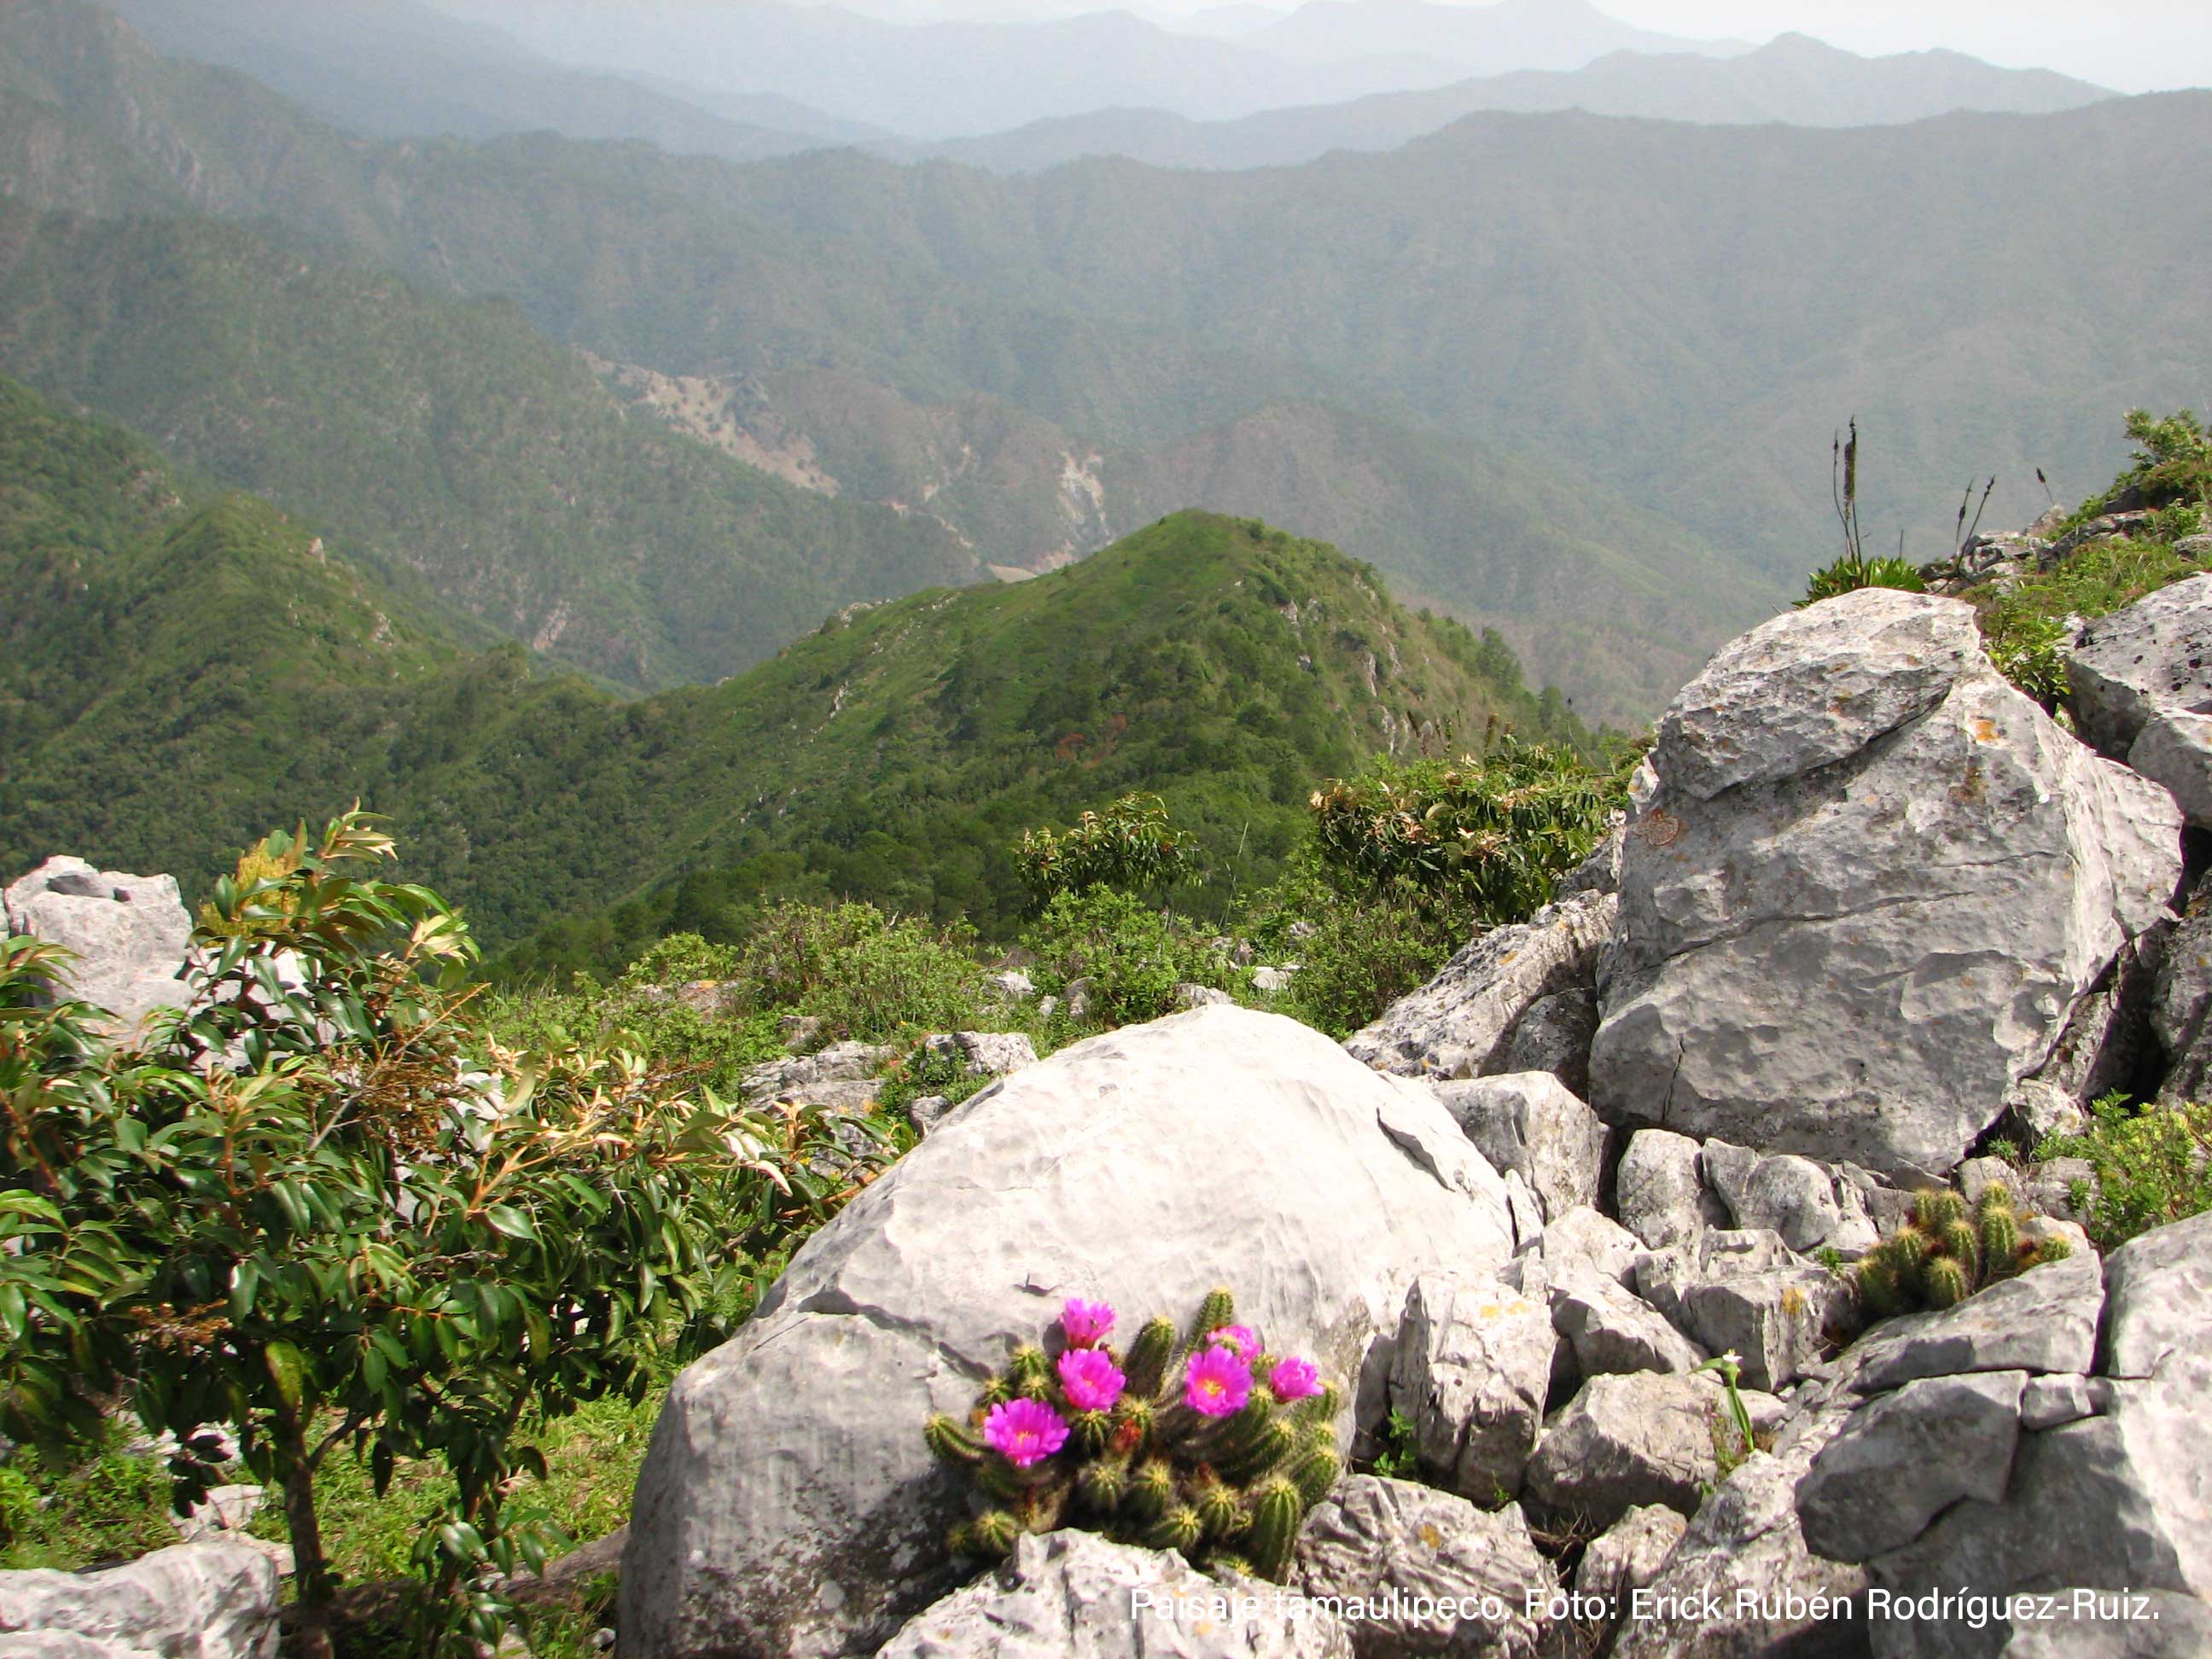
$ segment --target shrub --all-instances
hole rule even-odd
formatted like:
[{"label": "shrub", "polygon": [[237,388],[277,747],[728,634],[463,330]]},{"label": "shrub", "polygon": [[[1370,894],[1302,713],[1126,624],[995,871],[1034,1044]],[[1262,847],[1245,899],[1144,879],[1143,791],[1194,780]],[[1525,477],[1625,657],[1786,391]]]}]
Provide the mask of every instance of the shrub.
[{"label": "shrub", "polygon": [[1111,1026],[1155,1019],[1173,1010],[1173,988],[1182,981],[1221,985],[1229,976],[1228,965],[1174,921],[1129,893],[1103,887],[1054,897],[1022,935],[1022,945],[1036,957],[1041,984],[1064,996],[1072,981],[1088,981],[1090,1004],[1085,1023]]},{"label": "shrub", "polygon": [[1310,866],[1255,899],[1251,936],[1269,960],[1296,959],[1301,969],[1273,1006],[1340,1041],[1376,1018],[1391,1003],[1423,984],[1464,940],[1466,927],[1402,878],[1356,900],[1346,899]]},{"label": "shrub", "polygon": [[0,1101],[7,1110],[0,1216],[0,1433],[54,1448],[99,1439],[103,1398],[122,1400],[149,1431],[176,1437],[168,1471],[181,1509],[219,1478],[210,1424],[234,1424],[246,1469],[283,1491],[308,1651],[329,1651],[323,1620],[332,1588],[315,1501],[317,1472],[340,1449],[365,1458],[380,1493],[401,1459],[437,1459],[453,1486],[414,1549],[426,1586],[418,1650],[467,1651],[499,1638],[510,1613],[486,1578],[541,1562],[556,1533],[509,1496],[517,1480],[545,1466],[523,1428],[609,1394],[639,1397],[738,1271],[727,1247],[751,1207],[790,1201],[790,1126],[681,1093],[636,1055],[575,1047],[525,1055],[484,1038],[474,1024],[473,945],[461,921],[428,890],[376,880],[366,867],[393,854],[389,841],[349,814],[314,839],[273,836],[216,888],[191,1002],[140,1052],[110,1048],[89,1010],[55,997],[62,957],[49,946],[18,939],[0,947]]},{"label": "shrub", "polygon": [[2008,1189],[1992,1182],[1970,1214],[1963,1198],[1954,1192],[1923,1191],[1917,1196],[1914,1214],[1893,1235],[1861,1260],[1853,1281],[1862,1306],[1872,1318],[1883,1318],[1919,1308],[1948,1309],[1987,1285],[2069,1254],[2063,1241],[2054,1238],[2024,1243]]},{"label": "shrub", "polygon": [[1494,924],[1521,921],[1549,901],[1555,878],[1589,855],[1625,793],[1625,778],[1597,773],[1565,748],[1522,743],[1509,736],[1490,755],[1385,767],[1352,782],[1332,780],[1311,797],[1322,862],[1350,894],[1365,896],[1394,890],[1455,915]]},{"label": "shrub", "polygon": [[2124,491],[2133,490],[2147,506],[2159,508],[2188,505],[2212,510],[2212,437],[2193,411],[2185,409],[2163,417],[2153,417],[2147,410],[2130,410],[2125,417],[2125,434],[2138,445],[2128,471],[2121,474],[2106,496],[2092,506],[2100,508]]},{"label": "shrub", "polygon": [[1025,832],[1016,851],[1018,866],[1036,906],[1042,907],[1061,894],[1079,894],[1102,885],[1138,893],[1165,890],[1194,878],[1195,837],[1172,826],[1165,804],[1156,794],[1133,793],[1119,798],[1103,812],[1084,811],[1075,826],[1060,834],[1045,826]]},{"label": "shrub", "polygon": [[2093,1103],[2090,1125],[2081,1135],[2049,1138],[2037,1151],[2038,1158],[2076,1157],[2088,1160],[2095,1170],[2094,1192],[2077,1188],[2073,1201],[2088,1215],[2087,1230],[2101,1249],[2113,1249],[2143,1231],[2212,1209],[2212,1106],[2193,1103],[2173,1107],[2132,1106],[2117,1093]]},{"label": "shrub", "polygon": [[1125,1357],[1106,1341],[1115,1316],[1104,1304],[1069,1301],[1060,1321],[1060,1352],[1027,1344],[1016,1348],[1006,1370],[989,1379],[965,1423],[941,1414],[929,1419],[924,1437],[936,1456],[971,1480],[971,1517],[956,1526],[947,1543],[955,1555],[991,1559],[1008,1555],[1021,1535],[1082,1523],[1122,1542],[1177,1551],[1202,1569],[1248,1571],[1279,1581],[1285,1577],[1302,1518],[1340,1474],[1335,1424],[1340,1398],[1306,1359],[1267,1352],[1255,1332],[1237,1324],[1230,1292],[1213,1291],[1181,1340],[1171,1321],[1156,1317],[1136,1334]]}]

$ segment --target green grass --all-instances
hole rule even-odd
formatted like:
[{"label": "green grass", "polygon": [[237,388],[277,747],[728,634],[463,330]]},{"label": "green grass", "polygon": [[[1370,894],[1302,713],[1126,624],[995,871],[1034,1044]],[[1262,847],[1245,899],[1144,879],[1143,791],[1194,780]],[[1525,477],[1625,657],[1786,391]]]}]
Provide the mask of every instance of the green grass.
[{"label": "green grass", "polygon": [[2179,553],[2169,542],[2116,538],[2088,544],[2062,560],[2051,572],[2009,586],[1989,584],[1965,594],[1977,607],[1987,649],[1998,665],[2023,691],[2053,708],[2067,693],[2060,653],[2068,617],[2092,620],[2112,613],[2172,583],[2204,570],[2206,562]]}]

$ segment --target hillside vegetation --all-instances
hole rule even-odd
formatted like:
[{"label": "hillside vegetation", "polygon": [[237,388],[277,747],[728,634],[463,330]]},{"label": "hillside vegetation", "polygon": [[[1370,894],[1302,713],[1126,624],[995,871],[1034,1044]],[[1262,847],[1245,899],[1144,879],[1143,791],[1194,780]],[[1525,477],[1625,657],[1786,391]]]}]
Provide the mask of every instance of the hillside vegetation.
[{"label": "hillside vegetation", "polygon": [[[1532,694],[1503,641],[1396,605],[1370,568],[1253,522],[1181,514],[1066,570],[1026,583],[927,594],[841,615],[771,661],[724,684],[627,702],[577,675],[537,672],[518,646],[475,650],[329,550],[311,529],[252,496],[210,495],[118,432],[66,417],[20,386],[0,386],[0,451],[8,456],[0,573],[12,595],[0,707],[0,869],[19,870],[58,850],[204,882],[263,825],[337,811],[356,799],[391,817],[415,874],[464,902],[487,941],[502,945],[558,920],[555,956],[634,950],[656,933],[785,895],[853,896],[1005,931],[1025,902],[1012,850],[1022,830],[1141,787],[1165,796],[1230,885],[1260,886],[1280,872],[1320,779],[1356,770],[1376,752],[1441,753],[1509,726],[1527,735],[1582,736],[1556,694]],[[650,892],[660,896],[611,917],[604,908]]]},{"label": "hillside vegetation", "polygon": [[614,682],[644,690],[723,677],[763,658],[842,604],[985,577],[977,560],[933,519],[805,491],[632,413],[573,354],[538,334],[512,303],[434,299],[393,278],[233,225],[200,219],[91,220],[45,214],[0,199],[0,371],[158,438],[167,452],[222,483],[252,491],[306,517],[427,595]]}]

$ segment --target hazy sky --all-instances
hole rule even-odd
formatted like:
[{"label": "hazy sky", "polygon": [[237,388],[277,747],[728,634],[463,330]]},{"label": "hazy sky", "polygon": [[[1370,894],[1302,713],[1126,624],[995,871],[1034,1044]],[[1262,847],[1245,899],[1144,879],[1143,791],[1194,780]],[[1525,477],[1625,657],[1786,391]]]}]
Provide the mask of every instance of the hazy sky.
[{"label": "hazy sky", "polygon": [[2212,6],[2204,0],[2120,0],[2100,5],[2066,0],[1878,0],[1876,3],[1822,4],[1799,0],[1597,0],[1601,9],[1639,25],[1677,33],[1763,40],[1794,28],[1856,52],[1871,54],[1946,46],[2008,66],[2047,66],[2128,92],[2212,84]]}]

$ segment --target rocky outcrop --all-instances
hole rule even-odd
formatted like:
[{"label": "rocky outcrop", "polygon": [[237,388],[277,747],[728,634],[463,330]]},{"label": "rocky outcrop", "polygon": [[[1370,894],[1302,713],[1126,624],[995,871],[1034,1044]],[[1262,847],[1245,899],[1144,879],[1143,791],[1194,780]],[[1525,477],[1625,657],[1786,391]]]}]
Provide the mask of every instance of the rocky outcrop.
[{"label": "rocky outcrop", "polygon": [[1376,1068],[1403,1075],[1455,1079],[1492,1075],[1506,1070],[1517,1029],[1541,1000],[1589,984],[1600,951],[1613,927],[1616,902],[1611,894],[1584,890],[1547,906],[1525,923],[1492,929],[1455,954],[1428,984],[1393,1005],[1378,1020],[1354,1035],[1345,1045],[1353,1055]]},{"label": "rocky outcrop", "polygon": [[1531,1498],[1549,1514],[1580,1519],[1603,1529],[1633,1507],[1658,1504],[1689,1516],[1697,1511],[1704,1488],[1719,1477],[1716,1430],[1723,1393],[1711,1375],[1677,1376],[1649,1373],[1592,1376],[1551,1422],[1526,1475]]},{"label": "rocky outcrop", "polygon": [[2179,812],[2164,790],[2089,752],[1997,675],[1979,650],[1972,611],[1958,601],[1870,588],[1769,621],[1725,649],[1675,700],[1634,793],[1623,859],[1619,927],[1601,971],[1602,1021],[1591,1053],[1592,1103],[1602,1117],[1892,1173],[1948,1171],[2002,1112],[2008,1091],[2045,1061],[2073,1011],[2127,941],[2161,920],[2179,878]]},{"label": "rocky outcrop", "polygon": [[810,1240],[736,1339],[681,1374],[664,1407],[638,1487],[623,1583],[622,1639],[635,1656],[842,1654],[883,1639],[950,1583],[942,1538],[957,1496],[925,1451],[917,1427],[932,1410],[966,1412],[980,1377],[1048,1322],[1066,1295],[1105,1297],[1135,1317],[1188,1312],[1214,1284],[1235,1285],[1242,1313],[1274,1344],[1316,1355],[1326,1373],[1351,1384],[1396,1334],[1407,1290],[1418,1273],[1449,1263],[1475,1275],[1504,1266],[1512,1249],[1502,1182],[1425,1089],[1376,1075],[1312,1030],[1277,1016],[1212,1007],[1087,1040],[981,1091]]},{"label": "rocky outcrop", "polygon": [[82,1574],[43,1571],[0,1572],[0,1632],[21,1633],[22,1654],[80,1655],[84,1659],[276,1659],[279,1576],[264,1552],[237,1541],[205,1541],[156,1551],[125,1565]]},{"label": "rocky outcrop", "polygon": [[1646,1129],[1632,1135],[1615,1177],[1620,1222],[1652,1250],[1693,1241],[1709,1227],[1725,1224],[1725,1212],[1703,1183],[1700,1147],[1688,1137],[1658,1129]]},{"label": "rocky outcrop", "polygon": [[1040,1659],[1047,1654],[1073,1659],[1150,1659],[1166,1654],[1180,1659],[1351,1659],[1354,1650],[1342,1622],[1327,1612],[1291,1611],[1278,1604],[1275,1586],[1237,1579],[1218,1580],[1197,1572],[1179,1556],[1121,1546],[1085,1531],[1065,1531],[1020,1539],[1013,1556],[995,1572],[948,1595],[911,1620],[879,1651],[880,1659]]},{"label": "rocky outcrop", "polygon": [[2199,574],[2167,586],[2113,613],[2087,623],[2065,653],[2070,711],[2081,739],[2113,759],[2125,759],[2146,728],[2167,713],[2212,715],[2212,574]]},{"label": "rocky outcrop", "polygon": [[1430,1274],[1417,1280],[1408,1297],[1389,1376],[1389,1404],[1413,1425],[1413,1446],[1423,1476],[1462,1496],[1486,1501],[1519,1492],[1524,1470],[1540,1434],[1556,1342],[1553,1315],[1540,1289],[1527,1293],[1495,1278]]},{"label": "rocky outcrop", "polygon": [[750,1105],[783,1102],[836,1111],[860,1113],[872,1109],[879,1089],[878,1075],[898,1053],[890,1046],[849,1042],[836,1042],[814,1054],[767,1061],[748,1069],[741,1078],[742,1090]]},{"label": "rocky outcrop", "polygon": [[184,1005],[189,988],[178,975],[185,961],[192,926],[174,878],[101,872],[78,858],[54,857],[9,886],[0,904],[8,933],[33,935],[73,953],[66,977],[73,995],[112,1014],[125,1028],[137,1028],[155,1011]]}]

